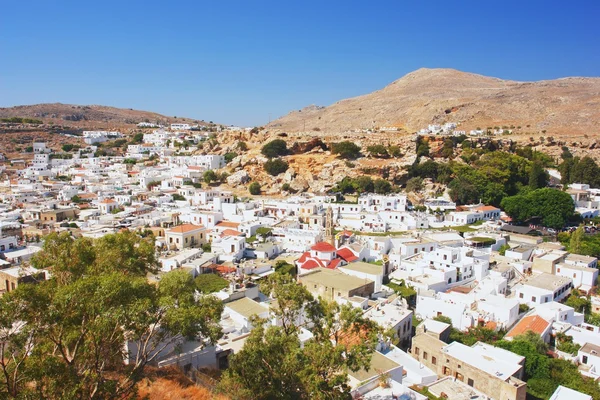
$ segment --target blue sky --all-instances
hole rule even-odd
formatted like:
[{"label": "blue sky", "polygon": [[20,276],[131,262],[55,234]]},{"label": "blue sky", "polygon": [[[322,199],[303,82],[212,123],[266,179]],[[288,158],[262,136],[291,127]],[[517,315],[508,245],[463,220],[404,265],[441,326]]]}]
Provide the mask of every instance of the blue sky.
[{"label": "blue sky", "polygon": [[446,67],[514,80],[536,80],[570,76],[600,76],[600,1],[400,1],[232,1],[224,0],[202,1],[51,1],[3,0],[0,16],[0,106],[49,102],[109,105],[247,126],[263,124],[290,111],[312,104],[327,105],[341,99],[377,90],[407,73],[421,67]]}]

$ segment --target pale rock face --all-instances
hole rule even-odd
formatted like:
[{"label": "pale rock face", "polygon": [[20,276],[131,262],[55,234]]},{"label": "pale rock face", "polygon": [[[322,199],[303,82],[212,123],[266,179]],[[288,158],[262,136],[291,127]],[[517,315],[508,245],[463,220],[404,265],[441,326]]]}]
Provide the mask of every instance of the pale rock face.
[{"label": "pale rock face", "polygon": [[242,159],[242,157],[241,156],[237,156],[230,162],[229,166],[233,169],[235,169],[241,167]]},{"label": "pale rock face", "polygon": [[238,186],[248,182],[250,179],[249,175],[245,170],[241,170],[234,173],[227,178],[227,183],[231,186]]},{"label": "pale rock face", "polygon": [[291,183],[296,176],[296,174],[294,170],[290,168],[284,174],[283,179],[283,183]]},{"label": "pale rock face", "polygon": [[298,192],[302,192],[306,191],[309,187],[309,183],[304,178],[300,177],[299,177],[295,179],[290,183],[290,187],[295,191]]}]

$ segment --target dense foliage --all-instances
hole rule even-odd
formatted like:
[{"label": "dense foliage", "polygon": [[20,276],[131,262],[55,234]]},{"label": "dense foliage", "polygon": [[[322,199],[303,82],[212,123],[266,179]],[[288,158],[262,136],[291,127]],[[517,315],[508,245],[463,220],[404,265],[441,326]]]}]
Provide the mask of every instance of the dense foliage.
[{"label": "dense foliage", "polygon": [[281,139],[275,139],[264,145],[261,150],[261,153],[265,156],[269,158],[273,158],[286,155],[288,153],[287,146],[286,142]]},{"label": "dense foliage", "polygon": [[360,154],[361,148],[353,142],[347,141],[341,141],[343,142],[335,143],[331,144],[331,150],[333,154],[336,154],[345,159],[353,159],[358,158]]},{"label": "dense foliage", "polygon": [[288,163],[283,160],[279,158],[274,159],[269,160],[264,164],[264,168],[267,173],[273,176],[276,176],[288,170]]},{"label": "dense foliage", "polygon": [[[310,293],[287,274],[273,274],[261,288],[263,292],[276,299],[278,305],[274,309],[279,325],[274,326],[257,319],[253,321],[254,327],[242,350],[234,355],[219,386],[220,390],[237,399],[350,399],[350,388],[347,383],[349,370],[355,371],[369,366],[372,353],[375,346],[378,330],[374,323],[363,318],[361,310],[348,305],[341,306],[337,303],[314,299]],[[314,324],[313,337],[302,344],[299,336],[301,332],[297,322],[303,314]]]},{"label": "dense foliage", "polygon": [[355,178],[346,177],[341,180],[337,184],[331,191],[344,194],[359,193],[368,193],[389,194],[394,189],[389,181],[382,179],[373,180],[370,176],[359,176]]},{"label": "dense foliage", "polygon": [[533,217],[538,217],[542,219],[544,226],[555,228],[562,228],[573,215],[575,210],[574,203],[570,195],[564,192],[555,189],[545,188],[528,192],[528,193],[504,198],[501,203],[503,210],[517,222],[524,222]]},{"label": "dense foliage", "polygon": [[539,336],[531,332],[529,332],[523,335],[515,337],[512,341],[498,341],[495,345],[525,357],[525,377],[528,393],[538,398],[549,398],[559,385],[560,385],[591,395],[593,399],[600,398],[600,386],[590,378],[583,377],[579,372],[577,366],[569,361],[561,359],[552,358],[547,355],[547,346]]},{"label": "dense foliage", "polygon": [[[205,337],[214,343],[221,335],[219,322],[223,307],[219,300],[207,296],[197,301],[194,297],[194,283],[190,274],[184,271],[177,271],[164,275],[158,285],[149,284],[146,274],[156,270],[153,238],[143,238],[132,232],[123,232],[94,240],[87,238],[74,239],[66,233],[47,235],[43,249],[32,260],[33,266],[53,271],[51,279],[33,284],[23,284],[0,298],[0,350],[3,356],[0,360],[0,398],[91,399],[114,398],[127,398],[132,392],[146,365],[154,360],[161,349],[177,344],[184,338]],[[127,355],[124,346],[127,341],[139,350],[126,366],[123,361]]]},{"label": "dense foliage", "polygon": [[259,183],[257,182],[253,182],[249,185],[248,189],[250,194],[255,195],[260,195],[261,191],[261,187]]}]

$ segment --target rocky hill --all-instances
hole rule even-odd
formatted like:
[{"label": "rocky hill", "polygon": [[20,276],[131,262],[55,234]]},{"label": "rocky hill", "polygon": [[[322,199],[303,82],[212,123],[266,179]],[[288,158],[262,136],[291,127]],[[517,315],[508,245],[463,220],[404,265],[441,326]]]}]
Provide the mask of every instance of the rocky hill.
[{"label": "rocky hill", "polygon": [[448,69],[423,69],[408,74],[382,89],[369,94],[339,101],[327,107],[311,106],[291,113],[270,123],[268,128],[286,132],[317,131],[341,133],[359,129],[369,129],[394,126],[409,132],[414,132],[433,123],[458,122],[461,130],[502,126],[519,126],[522,132],[539,133],[546,130],[548,134],[597,134],[600,120],[600,78],[580,78],[576,77],[534,82],[516,82]]},{"label": "rocky hill", "polygon": [[8,118],[15,117],[37,119],[46,124],[65,125],[82,128],[118,128],[131,127],[140,122],[148,122],[164,124],[177,123],[184,123],[208,125],[209,122],[187,118],[165,116],[157,113],[151,112],[97,105],[74,105],[58,103],[46,103],[48,104],[23,105],[6,108],[0,108],[0,118]]}]

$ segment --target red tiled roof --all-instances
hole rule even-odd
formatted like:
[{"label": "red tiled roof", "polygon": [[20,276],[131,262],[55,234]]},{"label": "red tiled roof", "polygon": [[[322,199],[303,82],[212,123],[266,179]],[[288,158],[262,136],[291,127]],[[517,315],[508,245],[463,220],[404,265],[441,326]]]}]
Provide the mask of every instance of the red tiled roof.
[{"label": "red tiled roof", "polygon": [[222,237],[229,236],[238,236],[242,235],[242,233],[236,230],[230,229],[225,229],[221,234]]},{"label": "red tiled roof", "polygon": [[339,233],[340,235],[349,237],[354,235],[353,231],[345,230]]},{"label": "red tiled roof", "polygon": [[311,247],[311,250],[322,252],[332,252],[337,251],[335,247],[329,243],[325,242],[321,242],[317,243]]},{"label": "red tiled roof", "polygon": [[327,265],[327,268],[331,269],[335,269],[341,263],[341,259],[337,258],[333,260]]},{"label": "red tiled roof", "polygon": [[351,262],[357,260],[358,258],[350,249],[346,248],[342,248],[337,251],[337,255],[341,258],[347,262]]},{"label": "red tiled roof", "polygon": [[308,252],[304,252],[297,261],[300,263],[304,263],[310,255],[310,253]]},{"label": "red tiled roof", "polygon": [[550,323],[538,315],[533,315],[525,317],[515,325],[511,331],[507,333],[506,337],[514,337],[524,333],[528,331],[531,331],[539,335],[541,335],[546,330]]},{"label": "red tiled roof", "polygon": [[175,227],[168,230],[168,232],[173,233],[185,233],[193,231],[198,229],[202,229],[204,227],[200,225],[187,224],[183,224]]},{"label": "red tiled roof", "polygon": [[301,268],[310,270],[311,269],[318,268],[319,266],[319,264],[313,259],[311,259],[309,260],[303,264]]},{"label": "red tiled roof", "polygon": [[241,224],[239,223],[229,221],[221,221],[215,225],[215,227],[222,228],[236,228]]},{"label": "red tiled roof", "polygon": [[475,209],[475,210],[482,211],[499,211],[499,209],[493,206],[481,206],[476,208]]}]

